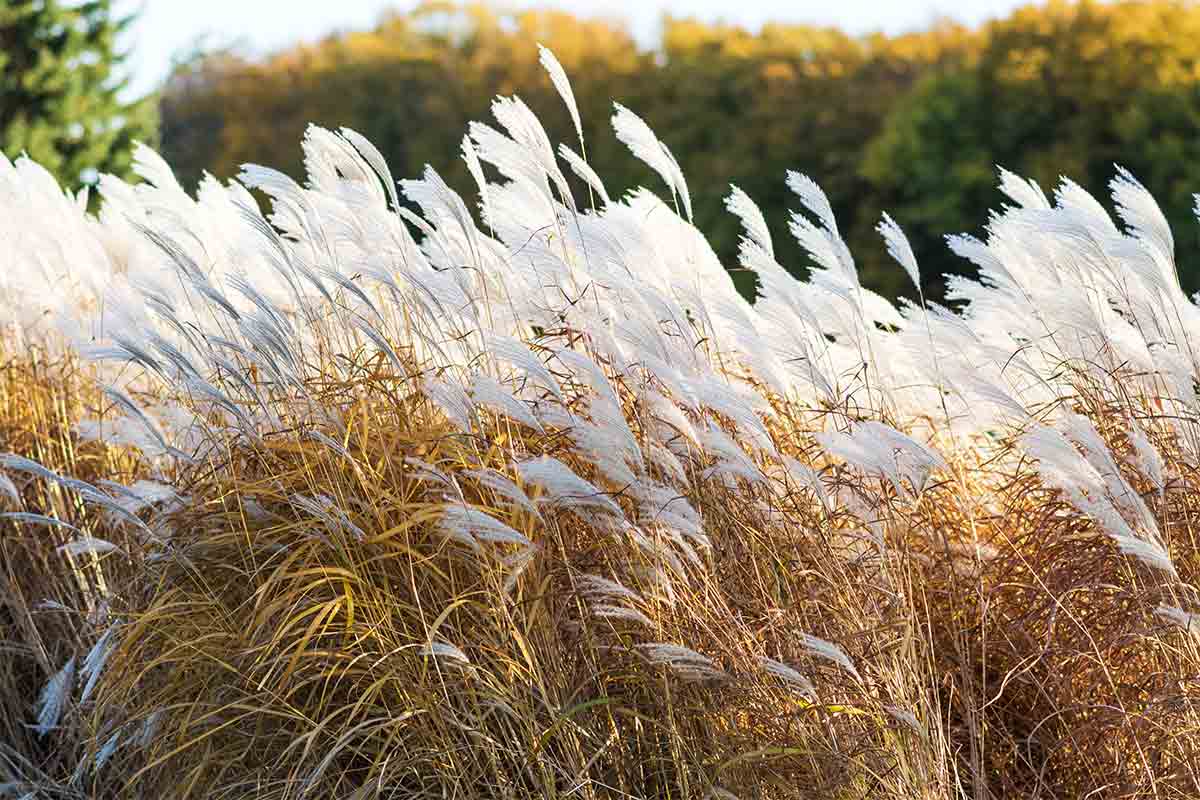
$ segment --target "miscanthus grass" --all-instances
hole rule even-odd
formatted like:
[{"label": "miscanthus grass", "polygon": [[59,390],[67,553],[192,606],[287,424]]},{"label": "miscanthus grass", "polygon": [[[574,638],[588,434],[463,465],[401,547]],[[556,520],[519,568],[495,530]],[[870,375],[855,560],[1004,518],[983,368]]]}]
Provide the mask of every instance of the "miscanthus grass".
[{"label": "miscanthus grass", "polygon": [[[893,304],[862,286],[825,194],[804,174],[783,175],[796,198],[789,229],[812,257],[806,281],[780,266],[763,212],[735,186],[726,203],[746,229],[738,265],[758,276],[758,301],[746,303],[690,218],[693,193],[669,149],[631,109],[615,106],[614,133],[663,180],[662,192],[606,186],[590,166],[568,78],[549,50],[541,58],[580,136],[557,147],[519,98],[498,98],[492,124],[472,122],[460,148],[479,193],[463,199],[433,171],[397,183],[377,149],[353,131],[308,130],[303,184],[262,165],[186,193],[153,151],[138,151],[138,185],[102,176],[96,217],[30,160],[0,161],[0,321],[4,326],[0,391],[0,794],[14,797],[807,798],[1193,797],[1200,793],[1200,617],[1197,575],[1200,308],[1179,287],[1172,234],[1149,193],[1119,168],[1110,186],[1117,217],[1067,179],[1052,192],[1001,170],[1002,203],[981,239],[952,235],[947,244],[978,267],[976,278],[948,278],[953,309],[926,302]],[[898,224],[884,214],[881,243],[920,289],[920,268]]]}]

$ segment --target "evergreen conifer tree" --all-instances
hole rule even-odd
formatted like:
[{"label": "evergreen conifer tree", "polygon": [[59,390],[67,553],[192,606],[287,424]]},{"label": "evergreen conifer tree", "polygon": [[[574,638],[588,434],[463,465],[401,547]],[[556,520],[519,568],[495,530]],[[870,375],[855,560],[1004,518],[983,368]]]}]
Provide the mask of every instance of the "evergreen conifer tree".
[{"label": "evergreen conifer tree", "polygon": [[117,39],[133,19],[114,15],[111,0],[68,2],[61,0],[1,0],[0,5],[0,148],[10,159],[25,153],[46,167],[68,186],[91,182],[97,173],[106,172],[128,177],[134,141],[152,142],[158,122],[153,98],[127,99],[126,79],[121,69],[126,54],[119,52]]}]

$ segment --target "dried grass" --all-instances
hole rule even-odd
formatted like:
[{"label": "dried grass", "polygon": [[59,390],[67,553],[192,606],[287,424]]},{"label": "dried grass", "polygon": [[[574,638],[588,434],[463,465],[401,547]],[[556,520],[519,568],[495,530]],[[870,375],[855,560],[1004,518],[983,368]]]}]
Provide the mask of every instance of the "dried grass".
[{"label": "dried grass", "polygon": [[[64,252],[90,252],[103,293],[81,280],[54,312],[67,334],[56,339],[15,299],[0,380],[0,450],[35,460],[54,474],[3,469],[2,511],[39,515],[0,518],[0,797],[819,798],[1200,797],[1200,620],[1197,614],[1200,413],[1186,388],[1198,366],[1185,345],[1196,320],[1143,257],[1164,240],[1126,175],[1117,187],[1134,233],[1114,242],[1070,184],[1060,188],[1058,212],[1026,208],[995,219],[989,246],[957,243],[984,263],[991,284],[958,287],[974,311],[960,318],[929,305],[900,311],[861,290],[819,189],[803,175],[789,181],[820,226],[797,214],[795,228],[821,267],[810,283],[793,282],[774,261],[754,203],[738,194],[730,207],[752,227],[744,258],[762,278],[766,297],[752,310],[712,275],[691,227],[643,194],[601,211],[583,211],[546,189],[552,222],[535,228],[540,207],[507,184],[487,183],[484,232],[434,175],[401,185],[426,218],[392,208],[385,170],[353,136],[315,130],[306,141],[311,187],[304,190],[259,167],[246,172],[277,201],[271,224],[236,204],[245,190],[206,186],[193,202],[146,152],[139,162],[156,187],[108,186],[101,225],[63,206],[60,194],[29,195],[63,216]],[[483,162],[559,185],[529,109],[508,101],[497,108],[512,137],[473,127],[471,149]],[[1097,292],[1109,261],[1125,258],[1159,305],[1128,288],[1107,297],[1120,321],[1068,293],[1018,269],[1033,263]],[[1070,444],[1029,457],[1029,432],[1048,425],[1070,437],[1069,412],[1089,419],[1105,453]],[[625,111],[621,127],[687,206],[691,197],[668,152]],[[1145,315],[1167,333],[1142,338],[1152,371],[1117,356]],[[0,198],[19,213],[12,192],[38,183],[27,162],[0,175]],[[47,685],[63,706],[51,731],[34,731]],[[888,246],[915,275],[898,226],[887,224]],[[1002,317],[1039,292],[1023,329]],[[16,256],[44,257],[38,242],[23,242]],[[996,326],[987,343],[963,328]],[[420,252],[401,218],[426,236]],[[82,362],[80,352],[121,364]]]}]

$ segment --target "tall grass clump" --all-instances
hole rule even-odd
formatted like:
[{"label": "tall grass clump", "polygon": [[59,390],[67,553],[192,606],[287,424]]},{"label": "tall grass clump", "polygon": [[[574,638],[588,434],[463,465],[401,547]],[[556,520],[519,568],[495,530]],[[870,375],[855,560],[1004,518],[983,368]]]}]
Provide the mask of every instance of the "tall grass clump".
[{"label": "tall grass clump", "polygon": [[[889,302],[862,286],[825,195],[809,177],[793,173],[791,230],[813,259],[804,282],[780,266],[761,210],[735,186],[725,202],[745,226],[739,266],[758,276],[758,301],[746,303],[691,220],[691,191],[668,147],[629,109],[615,106],[615,135],[663,179],[666,200],[641,187],[618,195],[590,168],[569,81],[550,52],[541,56],[580,136],[556,148],[519,98],[494,101],[495,126],[472,122],[461,149],[479,192],[470,205],[432,171],[397,183],[374,147],[355,132],[311,128],[304,140],[305,184],[261,165],[187,194],[153,151],[138,152],[139,185],[101,178],[98,217],[27,160],[0,163],[5,365],[0,403],[6,662],[0,669],[0,792],[19,797],[841,798],[1190,797],[1200,794],[1200,602],[1194,521],[1199,513],[1198,308],[1179,288],[1172,235],[1152,198],[1120,169],[1110,186],[1118,218],[1069,180],[1052,193],[1002,170],[1006,205],[989,220],[986,238],[950,237],[949,246],[979,267],[976,279],[948,278],[952,304]],[[900,227],[883,215],[883,244],[920,291],[920,269]]]}]

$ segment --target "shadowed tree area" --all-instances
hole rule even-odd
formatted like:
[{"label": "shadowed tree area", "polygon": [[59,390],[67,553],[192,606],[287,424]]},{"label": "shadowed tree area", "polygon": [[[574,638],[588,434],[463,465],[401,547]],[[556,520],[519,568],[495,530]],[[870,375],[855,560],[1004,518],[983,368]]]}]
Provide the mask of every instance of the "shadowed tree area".
[{"label": "shadowed tree area", "polygon": [[1200,13],[1193,4],[1167,3],[1079,4],[1056,2],[1042,8],[1028,7],[988,27],[982,47],[965,70],[926,77],[888,116],[882,133],[868,146],[862,174],[874,191],[873,204],[892,209],[902,219],[927,270],[951,271],[960,265],[941,243],[941,234],[963,229],[996,205],[995,164],[1035,179],[1049,192],[1062,175],[1096,191],[1115,176],[1114,164],[1126,168],[1154,192],[1174,231],[1184,286],[1192,292],[1200,287],[1200,265],[1195,262],[1197,231],[1193,195],[1200,187]]}]

